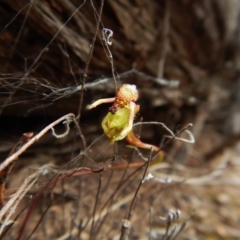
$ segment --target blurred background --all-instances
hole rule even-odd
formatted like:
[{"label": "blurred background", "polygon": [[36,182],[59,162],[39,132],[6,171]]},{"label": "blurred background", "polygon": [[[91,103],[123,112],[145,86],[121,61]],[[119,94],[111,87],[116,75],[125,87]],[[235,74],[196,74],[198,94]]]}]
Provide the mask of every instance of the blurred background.
[{"label": "blurred background", "polygon": [[[87,105],[98,99],[115,96],[116,91],[113,73],[116,77],[117,88],[125,83],[135,84],[139,91],[140,111],[135,121],[153,121],[162,122],[175,132],[190,123],[194,123],[191,129],[196,141],[193,145],[175,141],[164,147],[166,168],[164,176],[159,168],[154,176],[172,179],[172,185],[160,187],[161,183],[154,183],[159,189],[167,188],[161,193],[146,185],[141,201],[147,212],[153,211],[153,218],[159,220],[140,224],[141,214],[136,210],[131,239],[161,239],[159,216],[167,213],[169,209],[180,209],[185,219],[195,211],[194,215],[188,222],[178,239],[240,239],[240,233],[240,203],[238,190],[240,183],[240,69],[240,2],[236,0],[204,0],[200,1],[180,0],[161,0],[157,1],[137,0],[105,0],[96,41],[94,48],[92,43],[99,17],[101,1],[90,1],[70,0],[24,1],[2,0],[0,5],[0,156],[3,161],[24,132],[38,132],[55,120],[68,113],[81,114],[79,123],[88,146],[102,134],[101,121],[106,114],[109,105],[103,105],[91,111],[86,110]],[[25,168],[34,165],[40,166],[50,163],[60,166],[69,161],[83,149],[83,144],[73,127],[69,136],[64,139],[54,139],[50,133],[29,149],[16,163],[12,173],[8,177],[7,189],[11,192],[18,188],[20,182],[31,174]],[[154,124],[141,128],[141,139],[152,144],[159,145],[165,132]],[[67,226],[47,234],[44,225],[34,232],[33,239],[39,239],[43,236],[56,239],[54,234],[64,235],[64,230],[74,228]],[[58,193],[61,197],[60,209],[77,200],[74,192],[68,200],[62,188]],[[94,160],[94,154],[105,149],[101,144],[108,144],[108,140],[102,136],[97,144],[90,150]],[[103,28],[113,31],[112,44],[106,47],[103,41]],[[120,143],[119,152],[128,159],[130,155],[124,143]],[[95,235],[95,239],[112,239],[118,234],[108,232],[104,237]],[[67,239],[91,239],[91,234],[77,238],[75,234]],[[110,228],[120,230],[121,216],[117,225],[112,224]],[[96,187],[85,196],[96,195]],[[153,201],[156,197],[161,198],[155,207]],[[60,132],[65,131],[62,125],[55,129]],[[65,215],[61,217],[66,220],[73,217]],[[92,57],[88,54],[93,47]],[[15,239],[15,231],[10,239]],[[56,203],[51,208],[59,204],[55,197]],[[114,155],[111,149],[109,157]],[[115,179],[122,179],[118,174]],[[119,212],[124,211],[123,205]],[[105,179],[111,179],[107,174]],[[74,141],[78,142],[73,146]]]}]

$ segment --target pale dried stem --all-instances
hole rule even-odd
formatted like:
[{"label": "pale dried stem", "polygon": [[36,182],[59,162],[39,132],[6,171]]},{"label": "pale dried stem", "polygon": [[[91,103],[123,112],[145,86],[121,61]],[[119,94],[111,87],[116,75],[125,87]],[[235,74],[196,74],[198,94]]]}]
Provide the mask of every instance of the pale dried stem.
[{"label": "pale dried stem", "polygon": [[20,201],[37,180],[40,173],[38,171],[26,178],[23,184],[19,187],[17,191],[10,199],[1,210],[0,213],[0,219],[2,220],[4,217],[6,213],[8,213],[7,216],[1,224],[0,227],[0,235],[1,235],[3,230],[6,225],[8,225],[8,221],[10,218],[13,213],[14,215],[15,210],[18,205]]},{"label": "pale dried stem", "polygon": [[39,133],[35,136],[33,137],[24,145],[16,152],[7,158],[0,166],[0,171],[1,171],[5,168],[11,163],[15,160],[24,152],[33,144],[39,140],[42,137],[51,129],[53,129],[53,127],[61,122],[65,121],[69,126],[70,122],[70,121],[74,121],[75,117],[76,116],[72,113],[70,113],[62,117],[50,124],[46,127]]}]

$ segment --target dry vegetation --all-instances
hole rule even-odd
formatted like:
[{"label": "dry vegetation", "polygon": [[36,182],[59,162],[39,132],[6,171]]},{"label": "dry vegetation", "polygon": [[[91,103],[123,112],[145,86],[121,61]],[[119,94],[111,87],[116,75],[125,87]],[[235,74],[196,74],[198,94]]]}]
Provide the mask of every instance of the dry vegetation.
[{"label": "dry vegetation", "polygon": [[[240,68],[239,46],[240,40],[239,32],[240,4],[238,0],[169,0],[153,1],[143,0],[89,1],[72,0],[24,1],[2,0],[0,7],[1,18],[0,25],[0,154],[2,161],[0,168],[0,194],[1,216],[0,239],[152,239],[240,239],[240,202],[238,190],[240,183],[240,86],[239,72]],[[102,135],[101,122],[107,112],[108,104],[89,111],[85,110],[88,104],[100,98],[113,97],[117,88],[124,83],[136,84],[140,94],[139,103],[141,108],[135,122],[146,121],[162,122],[176,133],[189,123],[194,123],[191,129],[196,141],[194,145],[173,139],[164,146],[165,158],[162,164],[152,165],[142,159],[142,153],[146,159],[151,159],[151,153],[129,148],[124,140],[111,146],[107,137]],[[144,141],[158,145],[166,133],[160,125],[137,125],[135,130]],[[143,181],[150,174],[154,175],[152,179]]]}]

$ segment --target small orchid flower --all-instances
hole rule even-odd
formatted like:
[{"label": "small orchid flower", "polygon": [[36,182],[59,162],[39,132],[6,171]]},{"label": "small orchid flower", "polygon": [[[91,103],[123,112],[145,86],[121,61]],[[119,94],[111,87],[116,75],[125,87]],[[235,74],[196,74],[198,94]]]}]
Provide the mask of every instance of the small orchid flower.
[{"label": "small orchid flower", "polygon": [[133,124],[135,116],[140,110],[140,106],[135,103],[138,98],[138,91],[135,85],[128,84],[124,84],[118,90],[115,98],[100,99],[88,106],[88,109],[91,109],[101,104],[105,103],[109,103],[113,102],[113,106],[109,108],[109,112],[105,117],[102,122],[102,127],[105,134],[110,140],[112,144],[116,141],[121,140],[125,138],[130,145],[140,148],[147,149],[152,149],[157,152],[159,156],[157,162],[161,161],[163,157],[162,151],[157,147],[153,145],[144,143],[138,138],[135,135],[133,131]]}]

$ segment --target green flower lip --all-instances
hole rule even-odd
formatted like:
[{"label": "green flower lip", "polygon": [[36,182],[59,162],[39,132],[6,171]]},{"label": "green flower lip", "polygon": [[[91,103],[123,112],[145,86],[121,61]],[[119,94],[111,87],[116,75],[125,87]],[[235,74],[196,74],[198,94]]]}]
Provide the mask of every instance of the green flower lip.
[{"label": "green flower lip", "polygon": [[148,149],[152,149],[157,152],[159,152],[157,160],[157,163],[161,162],[163,157],[162,151],[157,147],[151,144],[143,143],[140,139],[136,137],[132,129],[133,127],[133,122],[136,114],[139,112],[140,106],[135,103],[138,98],[138,91],[135,85],[128,84],[124,84],[118,90],[115,98],[110,98],[100,99],[88,106],[88,109],[91,109],[101,104],[106,103],[113,103],[112,107],[109,108],[109,111],[105,117],[102,122],[102,127],[105,134],[110,140],[112,144],[116,141],[121,140],[125,138],[131,145],[139,148]]}]

